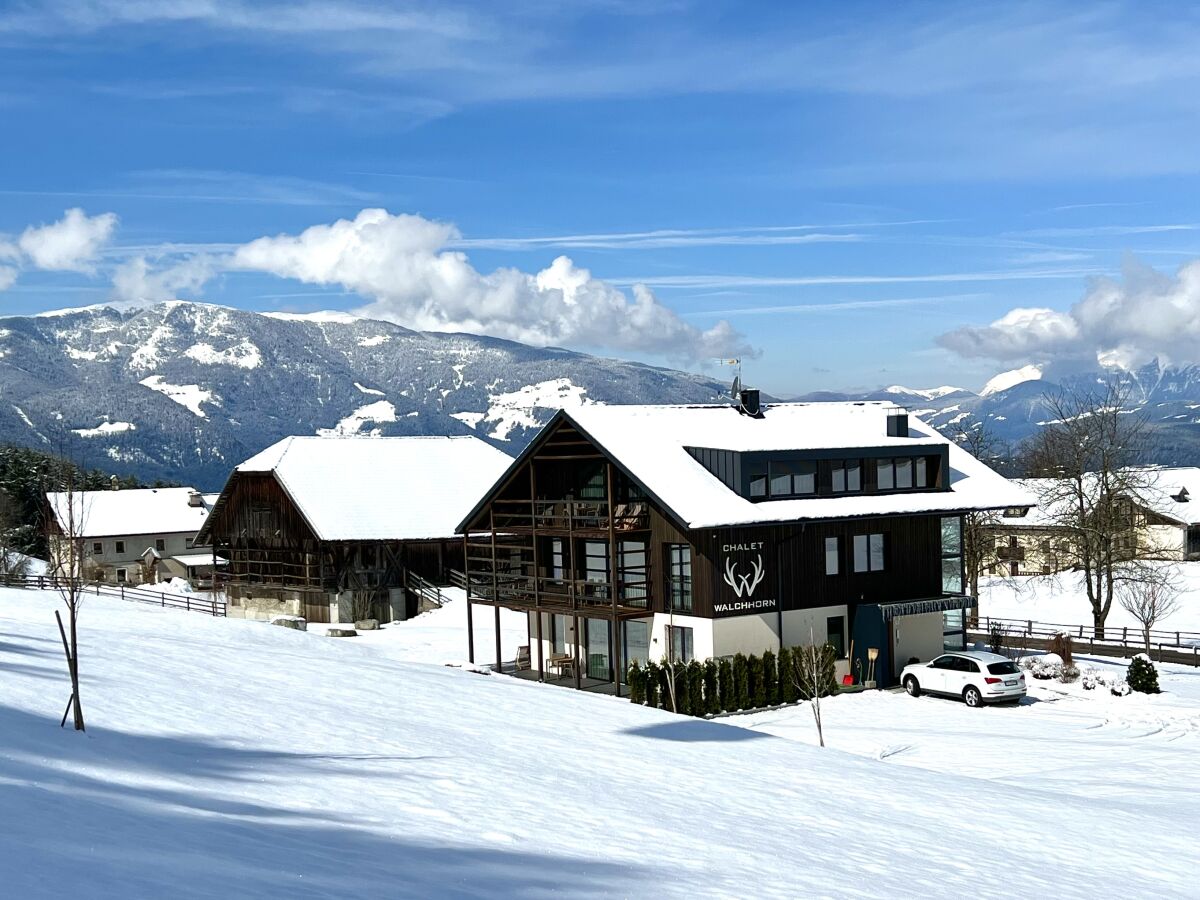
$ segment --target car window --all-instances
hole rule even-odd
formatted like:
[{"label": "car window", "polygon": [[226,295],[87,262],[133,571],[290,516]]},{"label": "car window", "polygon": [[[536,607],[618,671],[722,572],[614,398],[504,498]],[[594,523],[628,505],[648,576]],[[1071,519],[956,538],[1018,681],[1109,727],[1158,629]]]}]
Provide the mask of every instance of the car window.
[{"label": "car window", "polygon": [[975,673],[979,673],[979,667],[977,663],[969,659],[960,657],[956,659],[957,664],[956,669],[964,672]]},{"label": "car window", "polygon": [[953,668],[954,660],[956,658],[949,656],[944,656],[936,659],[930,664],[930,668],[945,669]]},{"label": "car window", "polygon": [[1018,674],[1019,670],[1018,666],[1013,661],[1005,661],[989,664],[988,669],[989,673],[996,675],[1003,675]]}]

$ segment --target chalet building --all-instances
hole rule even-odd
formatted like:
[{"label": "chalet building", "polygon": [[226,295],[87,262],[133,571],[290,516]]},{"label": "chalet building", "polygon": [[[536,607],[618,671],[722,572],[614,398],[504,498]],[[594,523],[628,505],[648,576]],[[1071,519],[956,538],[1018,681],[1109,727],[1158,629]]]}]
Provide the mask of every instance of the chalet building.
[{"label": "chalet building", "polygon": [[237,466],[219,496],[201,535],[229,560],[225,578],[229,615],[264,619],[276,614],[297,614],[315,622],[347,622],[371,617],[385,622],[415,614],[423,584],[443,584],[452,566],[461,566],[461,545],[454,527],[474,501],[512,463],[511,456],[474,437],[309,437],[288,437]]},{"label": "chalet building", "polygon": [[533,678],[571,678],[577,687],[605,687],[633,661],[706,659],[828,641],[837,650],[839,674],[867,680],[871,649],[877,652],[874,681],[888,685],[912,656],[924,660],[964,641],[962,611],[974,603],[965,593],[960,534],[963,512],[1029,505],[1029,495],[892,403],[779,403],[758,411],[754,395],[738,406],[591,406],[559,412],[460,524],[467,566],[468,607],[504,607],[528,613],[530,645],[521,655]]},{"label": "chalet building", "polygon": [[[1138,496],[1121,497],[1122,520],[1127,522],[1127,531],[1118,537],[1118,551],[1132,558],[1175,561],[1200,560],[1200,467],[1179,467],[1148,470]],[[992,516],[986,528],[987,539],[994,545],[994,556],[987,561],[988,574],[1016,576],[1053,573],[1075,567],[1079,559],[1071,539],[1071,529],[1063,525],[1073,517],[1062,513],[1066,495],[1053,479],[1017,479],[1019,485],[1034,495],[1038,505],[1004,510]]]},{"label": "chalet building", "polygon": [[68,534],[74,532],[80,548],[75,556],[75,576],[91,581],[136,585],[164,581],[174,577],[195,578],[198,586],[212,580],[213,567],[222,560],[214,559],[211,549],[197,543],[197,536],[209,514],[209,502],[204,495],[189,487],[75,492],[73,517],[67,493],[48,493],[50,573],[67,576],[71,557],[64,549]]}]

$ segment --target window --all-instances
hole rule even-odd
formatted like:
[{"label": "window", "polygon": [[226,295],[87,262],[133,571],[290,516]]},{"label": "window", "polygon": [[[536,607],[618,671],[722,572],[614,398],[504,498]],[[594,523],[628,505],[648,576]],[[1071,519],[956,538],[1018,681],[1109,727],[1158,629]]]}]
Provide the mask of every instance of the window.
[{"label": "window", "polygon": [[156,551],[160,552],[164,552],[166,548],[166,543],[165,539],[161,538],[157,538],[155,541],[155,547]]},{"label": "window", "polygon": [[1012,660],[988,664],[988,672],[993,675],[1015,675],[1021,673],[1019,668]]},{"label": "window", "polygon": [[884,571],[884,534],[870,534],[868,535],[855,535],[853,539],[853,565],[855,573],[875,572]]},{"label": "window", "polygon": [[692,627],[667,626],[671,661],[685,663],[689,662],[694,658],[693,637],[693,631]]},{"label": "window", "polygon": [[619,547],[619,556],[618,561],[622,600],[631,605],[645,607],[647,603],[648,592],[647,577],[647,545],[642,541],[621,541]]},{"label": "window", "polygon": [[94,542],[92,546],[93,554],[97,555],[101,555],[103,552],[103,542]]},{"label": "window", "polygon": [[840,551],[840,539],[837,537],[827,537],[824,542],[825,552],[825,571],[826,575],[835,575],[839,574]]},{"label": "window", "polygon": [[127,582],[127,569],[123,568],[118,568],[115,570],[116,580],[119,583],[123,583]]},{"label": "window", "polygon": [[668,594],[669,609],[685,612],[691,612],[693,608],[691,559],[691,547],[685,544],[669,544],[667,548],[669,589]]},{"label": "window", "polygon": [[125,551],[125,541],[115,541],[115,554],[123,554]]},{"label": "window", "polygon": [[816,463],[811,461],[793,461],[791,462],[773,462],[769,463],[770,479],[770,497],[783,497],[814,494],[816,490]]},{"label": "window", "polygon": [[767,476],[764,474],[753,476],[750,483],[750,495],[752,499],[759,499],[767,497]]},{"label": "window", "polygon": [[588,540],[584,544],[585,578],[588,582],[599,583],[607,583],[609,567],[608,546],[606,542]]},{"label": "window", "polygon": [[553,579],[557,581],[562,581],[565,577],[564,554],[564,542],[560,539],[556,538],[551,541],[551,574]]},{"label": "window", "polygon": [[861,490],[861,466],[858,460],[850,461],[834,461],[832,471],[832,491],[836,493],[847,492],[856,492]]},{"label": "window", "polygon": [[827,617],[827,641],[834,649],[836,654],[836,658],[840,659],[845,658],[845,620],[844,616]]},{"label": "window", "polygon": [[560,655],[566,653],[567,625],[567,616],[555,614],[550,617],[550,624],[552,652]]},{"label": "window", "polygon": [[191,537],[185,538],[185,545],[186,549],[193,549],[195,543],[195,539]]},{"label": "window", "polygon": [[946,594],[962,594],[964,590],[963,583],[962,530],[962,521],[959,516],[941,518],[941,550],[942,592]]},{"label": "window", "polygon": [[876,460],[876,487],[879,491],[922,489],[930,486],[928,458],[924,457],[896,457]]}]

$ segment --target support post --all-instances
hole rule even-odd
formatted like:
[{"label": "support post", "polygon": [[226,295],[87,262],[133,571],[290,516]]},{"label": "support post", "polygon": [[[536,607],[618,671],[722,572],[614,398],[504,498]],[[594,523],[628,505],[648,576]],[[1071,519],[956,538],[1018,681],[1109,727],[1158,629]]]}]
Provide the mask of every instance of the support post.
[{"label": "support post", "polygon": [[495,671],[498,673],[502,672],[502,653],[501,630],[501,608],[497,602],[494,607],[495,643]]},{"label": "support post", "polygon": [[537,649],[538,682],[544,681],[543,644],[542,629],[542,614],[539,610],[535,610]]},{"label": "support post", "polygon": [[609,630],[610,661],[616,697],[621,697],[621,673],[619,655],[618,626],[619,628],[618,602],[621,586],[619,575],[619,556],[615,528],[615,500],[613,466],[610,460],[606,466],[607,515],[609,559],[608,563],[609,573],[608,581],[611,595],[612,619]]},{"label": "support post", "polygon": [[470,663],[475,664],[475,659],[472,610],[472,605],[468,592],[467,605],[466,609],[467,613],[468,647],[468,658]]},{"label": "support post", "polygon": [[575,658],[574,673],[575,687],[577,690],[582,688],[582,681],[581,672],[583,661],[583,657],[581,649],[580,619],[577,613],[573,616],[574,626],[574,642]]}]

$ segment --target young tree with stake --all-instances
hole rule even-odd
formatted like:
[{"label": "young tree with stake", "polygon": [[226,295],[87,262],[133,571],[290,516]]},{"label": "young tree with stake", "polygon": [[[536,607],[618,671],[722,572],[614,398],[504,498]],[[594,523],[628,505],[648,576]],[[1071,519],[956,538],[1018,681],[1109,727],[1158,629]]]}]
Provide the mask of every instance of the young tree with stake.
[{"label": "young tree with stake", "polygon": [[85,558],[84,535],[86,521],[85,494],[80,488],[79,472],[73,464],[63,462],[50,473],[58,490],[46,494],[50,508],[46,515],[47,539],[51,552],[52,573],[66,609],[68,622],[65,629],[59,610],[55,614],[66,657],[72,690],[59,727],[63,727],[69,714],[77,731],[85,731],[80,691],[78,656],[78,616],[82,600],[82,581]]},{"label": "young tree with stake", "polygon": [[1118,602],[1141,626],[1146,655],[1151,653],[1151,632],[1157,624],[1166,619],[1178,611],[1179,590],[1173,579],[1164,574],[1163,580],[1133,581],[1121,584],[1118,590]]}]

